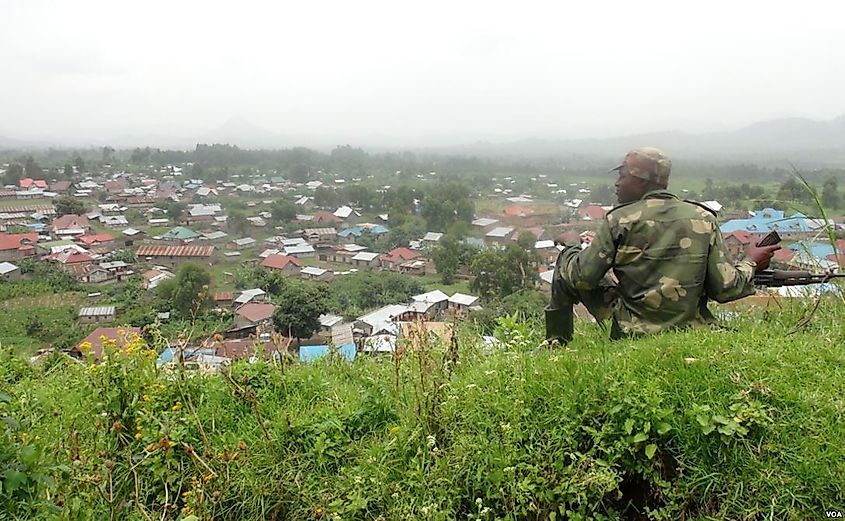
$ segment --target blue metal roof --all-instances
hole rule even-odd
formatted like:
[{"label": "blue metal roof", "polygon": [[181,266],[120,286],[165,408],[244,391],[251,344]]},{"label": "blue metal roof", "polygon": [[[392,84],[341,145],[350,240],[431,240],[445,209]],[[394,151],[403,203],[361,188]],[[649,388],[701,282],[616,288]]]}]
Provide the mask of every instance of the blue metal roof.
[{"label": "blue metal roof", "polygon": [[[313,345],[311,346],[301,346],[299,352],[300,361],[306,362],[310,362],[327,355],[329,352],[329,345]],[[355,345],[352,342],[347,344],[343,344],[337,347],[338,354],[350,362],[355,359],[357,352]]]}]

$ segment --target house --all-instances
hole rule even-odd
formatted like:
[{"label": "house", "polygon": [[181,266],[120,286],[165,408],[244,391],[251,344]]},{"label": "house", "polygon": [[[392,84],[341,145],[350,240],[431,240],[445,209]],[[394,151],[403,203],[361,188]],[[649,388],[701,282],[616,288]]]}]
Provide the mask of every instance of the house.
[{"label": "house", "polygon": [[428,273],[432,274],[436,274],[436,271],[431,271],[434,267],[426,261],[421,259],[417,259],[402,263],[398,267],[398,272],[411,275],[424,275]]},{"label": "house", "polygon": [[483,229],[487,229],[495,224],[499,222],[498,219],[488,218],[477,218],[471,222],[472,225]]},{"label": "house", "polygon": [[437,243],[441,239],[444,234],[437,232],[427,232],[420,241],[424,246],[428,243]]},{"label": "house", "polygon": [[0,233],[0,262],[14,260],[34,256],[36,253],[36,246],[38,239],[38,233],[28,233],[12,234]]},{"label": "house", "polygon": [[130,343],[140,338],[141,333],[141,329],[136,327],[100,327],[91,332],[89,335],[70,351],[71,354],[81,358],[90,353],[95,360],[100,360],[104,352],[104,345],[112,341],[119,350],[123,350]]},{"label": "house", "polygon": [[238,307],[235,312],[234,328],[240,328],[256,326],[270,326],[275,306],[269,303],[257,303],[251,302]]},{"label": "house", "polygon": [[123,230],[121,233],[123,237],[123,242],[126,247],[131,247],[137,242],[142,240],[146,237],[146,233],[140,230],[135,229],[130,227]]},{"label": "house", "polygon": [[116,317],[116,310],[115,306],[99,306],[95,307],[85,307],[81,308],[78,314],[78,319],[80,323],[85,324],[107,321],[113,321]]},{"label": "house", "polygon": [[[302,362],[311,362],[319,358],[326,356],[331,352],[328,345],[305,345],[299,347],[299,360]],[[349,362],[354,361],[357,351],[354,343],[351,343],[335,346],[335,353]]]},{"label": "house", "polygon": [[460,293],[454,293],[448,300],[448,309],[455,314],[459,316],[465,316],[471,310],[477,306],[479,302],[479,297]]},{"label": "house", "polygon": [[600,205],[592,204],[588,204],[590,205],[583,206],[578,209],[578,213],[581,219],[586,220],[594,221],[598,221],[604,218],[608,211],[609,210]]},{"label": "house", "polygon": [[407,305],[394,304],[388,305],[360,317],[354,322],[354,327],[365,336],[370,336],[386,334],[397,336],[398,332],[398,326],[394,319],[409,309]]},{"label": "house", "polygon": [[102,224],[107,226],[114,227],[122,228],[128,226],[129,223],[126,217],[121,215],[116,215],[110,216],[102,215],[99,219]]},{"label": "house", "polygon": [[511,227],[496,227],[489,231],[485,236],[486,239],[491,242],[500,245],[505,245],[511,238],[514,233],[515,228]]},{"label": "house", "polygon": [[297,258],[292,256],[273,254],[265,258],[259,265],[263,267],[274,270],[278,270],[288,274],[294,275],[299,274],[302,267],[302,263]]},{"label": "house", "polygon": [[743,252],[747,246],[756,241],[756,235],[742,229],[738,229],[728,233],[723,233],[723,242],[734,259],[737,259]]},{"label": "house", "polygon": [[280,355],[273,343],[269,341],[257,341],[254,339],[229,339],[213,343],[215,356],[229,360],[237,360],[246,358],[251,360],[257,356],[263,356],[267,359],[278,359]]},{"label": "house", "polygon": [[19,185],[21,189],[26,190],[30,190],[36,188],[43,190],[46,190],[48,187],[47,181],[39,179],[24,178],[19,180]]},{"label": "house", "polygon": [[333,280],[334,274],[329,270],[317,267],[309,266],[301,269],[300,274],[302,278],[311,280],[320,281],[325,281],[327,282]]},{"label": "house", "polygon": [[253,248],[257,245],[257,241],[253,238],[249,237],[234,239],[228,243],[227,247],[230,249],[240,251]]},{"label": "house", "polygon": [[238,306],[251,302],[263,302],[267,300],[266,292],[258,288],[253,288],[255,289],[243,290],[238,297],[233,300],[233,305]]},{"label": "house", "polygon": [[379,254],[374,252],[369,252],[363,251],[354,255],[351,259],[353,265],[359,267],[367,267],[371,268],[379,266]]},{"label": "house", "polygon": [[534,247],[536,253],[540,256],[542,263],[547,264],[552,264],[555,262],[560,251],[553,240],[541,240],[535,242]]},{"label": "house", "polygon": [[332,214],[347,225],[356,223],[361,214],[348,206],[341,206]]},{"label": "house", "polygon": [[813,220],[800,213],[796,213],[790,217],[786,217],[784,212],[770,208],[765,208],[754,213],[752,217],[744,219],[734,219],[727,221],[720,226],[720,231],[724,234],[739,230],[743,230],[752,234],[765,234],[771,231],[777,231],[783,238],[795,238],[808,237],[816,233],[813,226]]},{"label": "house", "polygon": [[71,181],[57,181],[49,185],[49,190],[56,193],[65,194],[71,192],[73,188],[73,185]]},{"label": "house", "polygon": [[218,230],[219,231],[207,232],[203,233],[199,240],[210,242],[214,242],[216,243],[223,242],[229,235],[225,232]]},{"label": "house", "polygon": [[331,225],[341,224],[342,220],[330,212],[321,210],[321,211],[316,212],[311,221],[316,224]]},{"label": "house", "polygon": [[321,314],[319,317],[320,326],[322,331],[326,333],[329,333],[333,327],[343,322],[343,317],[332,314]]},{"label": "house", "polygon": [[145,244],[137,247],[136,254],[138,258],[146,258],[155,262],[167,264],[173,266],[186,262],[209,262],[214,252],[214,246],[203,246],[181,245],[176,246],[156,245],[149,245]]},{"label": "house", "polygon": [[429,292],[413,296],[412,297],[412,303],[422,303],[429,304],[432,306],[426,309],[426,314],[430,316],[428,317],[432,319],[435,315],[448,309],[449,303],[449,296],[439,290],[434,290]]},{"label": "house", "polygon": [[220,308],[224,308],[231,307],[234,299],[234,292],[215,292],[212,297],[212,299],[215,303],[215,307]]},{"label": "house", "polygon": [[222,214],[222,207],[218,204],[205,205],[203,204],[196,204],[194,205],[190,205],[186,213],[186,222],[190,224],[208,222],[213,222],[218,214]]},{"label": "house", "polygon": [[284,255],[289,256],[300,258],[305,258],[314,257],[316,253],[314,247],[309,244],[304,244],[306,245],[288,246],[284,247],[283,251]]},{"label": "house", "polygon": [[89,234],[80,236],[75,238],[75,241],[84,247],[90,248],[90,247],[108,244],[113,245],[114,238],[112,235],[105,233],[100,233],[98,234]]},{"label": "house", "polygon": [[189,242],[199,238],[200,234],[182,226],[176,226],[158,238],[161,240],[185,242]]},{"label": "house", "polygon": [[118,179],[109,180],[104,183],[104,188],[107,193],[113,194],[117,194],[121,193],[128,188],[129,184],[127,178],[123,177],[116,178]]},{"label": "house", "polygon": [[156,269],[152,269],[142,273],[143,282],[142,283],[142,289],[149,290],[155,289],[161,282],[176,277],[172,272]]},{"label": "house", "polygon": [[398,247],[391,250],[380,257],[380,264],[382,268],[390,270],[399,271],[399,267],[400,265],[418,258],[421,254],[408,248]]},{"label": "house", "polygon": [[310,244],[330,244],[337,241],[337,232],[335,228],[311,228],[303,230],[303,236]]},{"label": "house", "polygon": [[56,262],[61,268],[74,271],[78,273],[80,271],[72,266],[81,266],[92,263],[94,259],[90,254],[84,251],[79,251],[73,248],[69,248],[59,252],[51,254],[45,257],[46,260]]},{"label": "house", "polygon": [[11,263],[3,261],[5,262],[0,262],[0,280],[13,281],[20,280],[22,276],[21,271],[19,267]]},{"label": "house", "polygon": [[516,217],[526,217],[532,215],[535,211],[531,208],[526,206],[516,205],[512,205],[504,210],[503,212],[505,216],[513,218]]},{"label": "house", "polygon": [[68,214],[55,219],[52,224],[52,230],[53,234],[60,237],[69,236],[78,236],[85,235],[88,231],[90,226],[88,218],[83,215],[78,215]]}]

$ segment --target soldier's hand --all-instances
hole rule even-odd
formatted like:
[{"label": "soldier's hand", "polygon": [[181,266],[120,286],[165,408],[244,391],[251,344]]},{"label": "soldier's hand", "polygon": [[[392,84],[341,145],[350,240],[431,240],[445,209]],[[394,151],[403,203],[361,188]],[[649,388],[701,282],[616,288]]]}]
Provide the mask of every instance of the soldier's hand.
[{"label": "soldier's hand", "polygon": [[758,271],[767,268],[776,250],[782,249],[780,245],[773,245],[771,246],[749,246],[745,251],[746,257],[756,263]]},{"label": "soldier's hand", "polygon": [[570,230],[559,235],[555,243],[569,247],[576,246],[580,246],[581,242],[580,238],[580,234],[576,231]]}]

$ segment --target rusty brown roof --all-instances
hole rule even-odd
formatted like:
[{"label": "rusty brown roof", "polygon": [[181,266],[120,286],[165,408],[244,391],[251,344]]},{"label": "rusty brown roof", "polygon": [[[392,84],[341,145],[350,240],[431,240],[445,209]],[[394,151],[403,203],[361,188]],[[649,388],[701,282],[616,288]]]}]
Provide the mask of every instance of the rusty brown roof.
[{"label": "rusty brown roof", "polygon": [[153,257],[207,257],[212,255],[214,250],[214,246],[171,245],[140,245],[136,251],[136,256]]}]

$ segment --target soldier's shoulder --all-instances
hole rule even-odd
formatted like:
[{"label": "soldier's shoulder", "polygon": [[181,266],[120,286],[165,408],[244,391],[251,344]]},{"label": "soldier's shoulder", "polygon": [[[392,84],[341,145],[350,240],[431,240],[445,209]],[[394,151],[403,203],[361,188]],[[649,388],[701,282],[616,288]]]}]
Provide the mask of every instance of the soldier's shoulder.
[{"label": "soldier's shoulder", "polygon": [[611,215],[617,216],[626,214],[630,212],[637,211],[638,206],[642,204],[642,200],[639,200],[621,204],[615,206],[606,213],[606,217],[610,218]]},{"label": "soldier's shoulder", "polygon": [[706,215],[711,216],[714,218],[718,217],[716,211],[711,208],[703,203],[698,201],[688,199],[684,199],[683,201],[690,204],[694,205],[699,209],[705,210],[703,212],[699,211],[702,215]]}]

